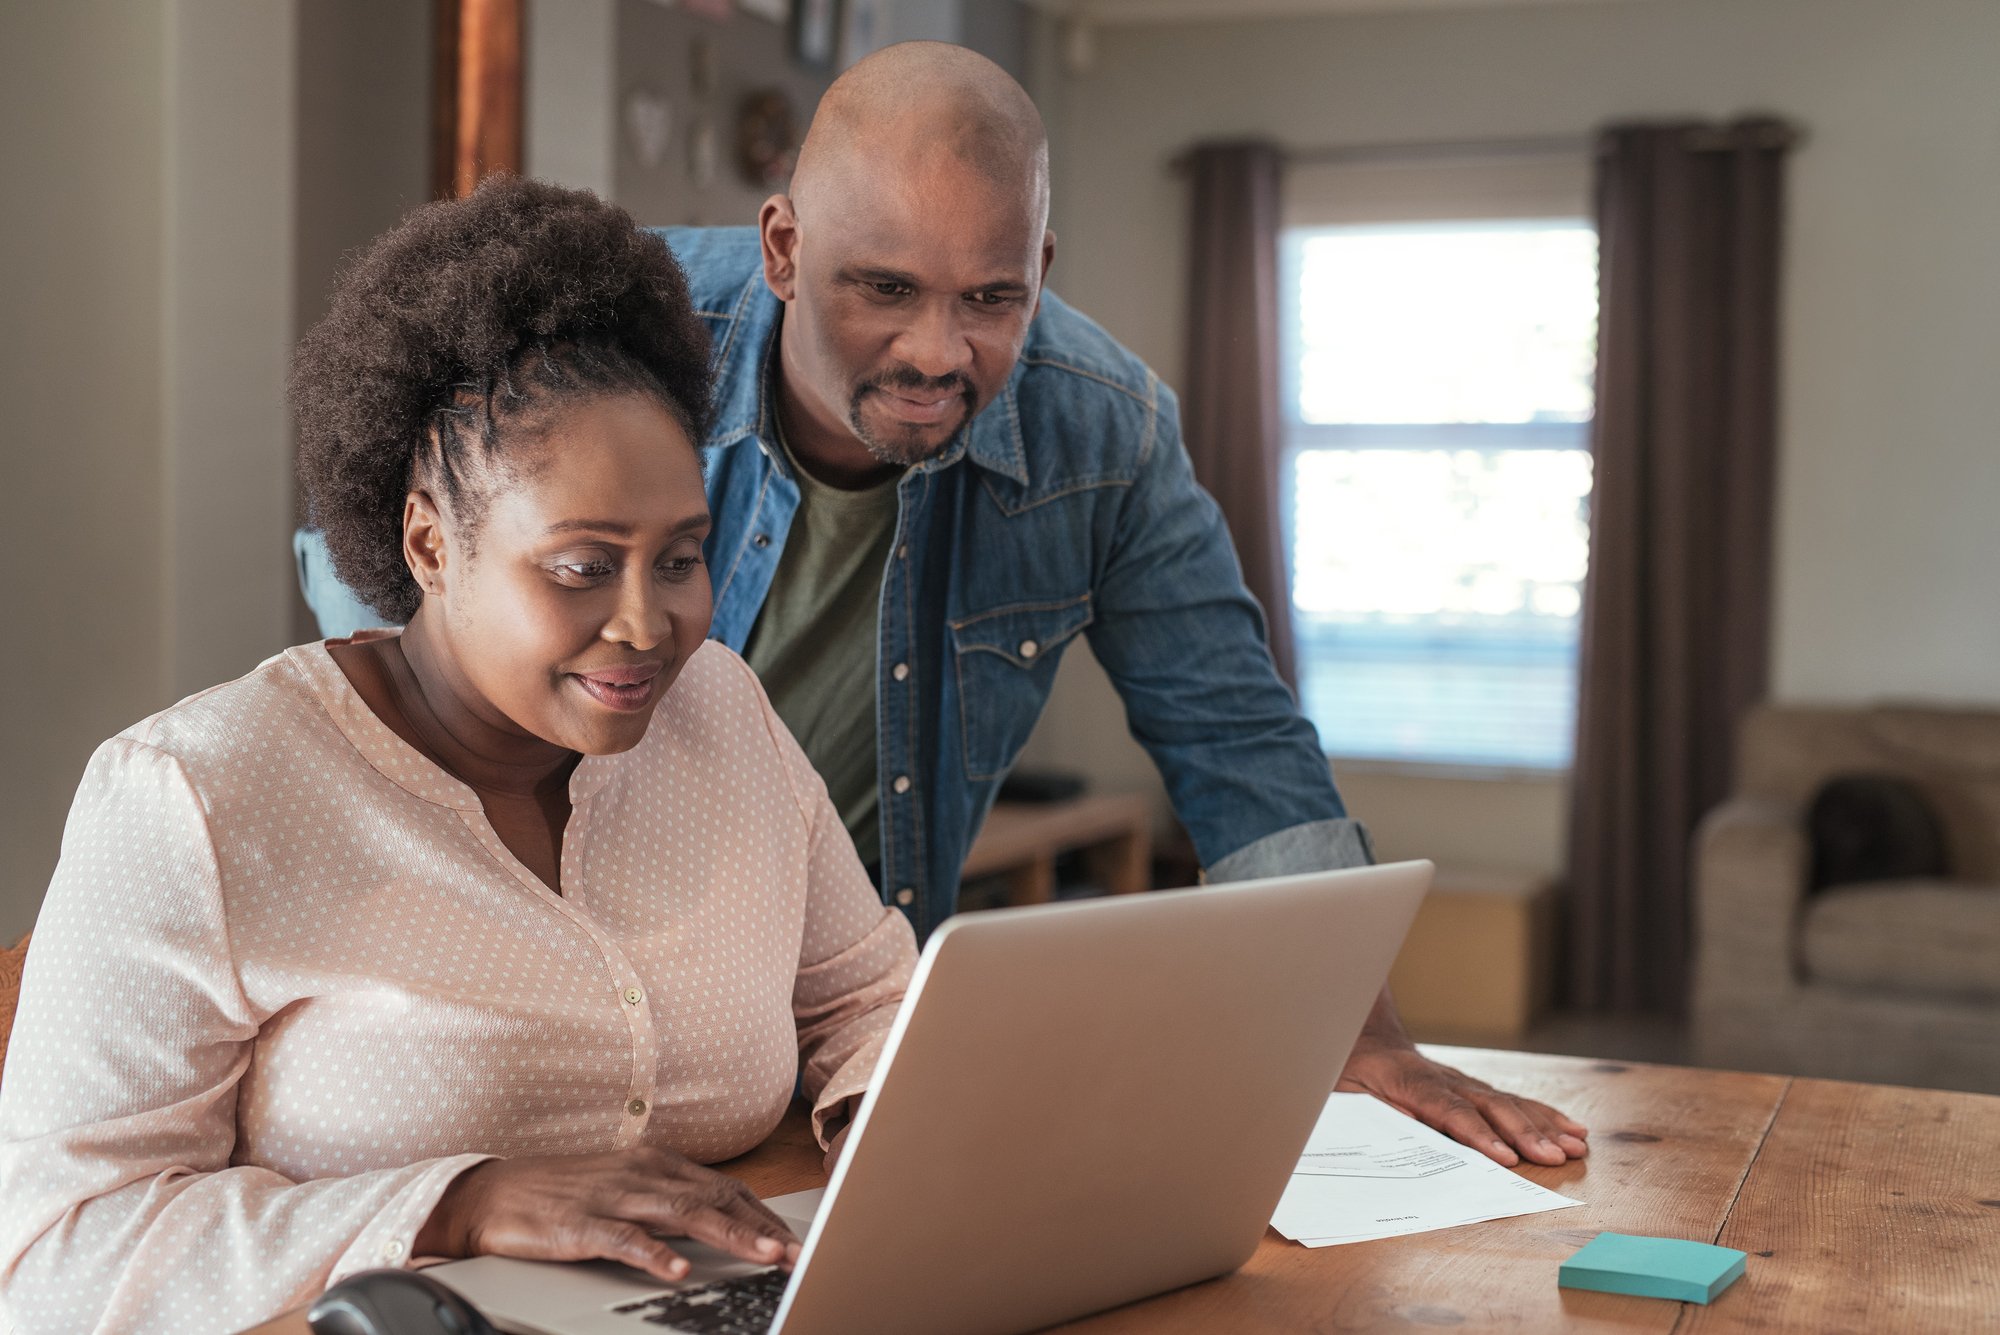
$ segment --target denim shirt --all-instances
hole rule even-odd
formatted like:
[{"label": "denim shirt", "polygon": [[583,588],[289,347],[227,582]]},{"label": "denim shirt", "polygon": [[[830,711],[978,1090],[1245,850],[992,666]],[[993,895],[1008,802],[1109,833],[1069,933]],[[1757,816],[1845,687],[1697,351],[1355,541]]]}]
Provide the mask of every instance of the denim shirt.
[{"label": "denim shirt", "polygon": [[[876,695],[882,855],[877,884],[923,936],[954,911],[965,853],[1046,703],[1064,649],[1083,634],[1119,692],[1133,736],[1149,751],[1212,882],[1361,864],[1371,859],[1364,831],[1346,815],[1315,733],[1272,668],[1259,609],[1245,588],[1219,508],[1194,480],[1180,436],[1176,398],[1146,366],[1087,318],[1047,292],[1005,390],[931,459],[908,470],[898,483],[899,517],[880,592]],[[717,414],[705,467],[713,525],[705,550],[716,597],[711,635],[741,653],[768,593],[801,495],[777,441],[768,369],[783,307],[764,283],[755,229],[665,229],[714,341]],[[314,535],[301,535],[301,582],[326,634],[348,633],[353,623]]]}]

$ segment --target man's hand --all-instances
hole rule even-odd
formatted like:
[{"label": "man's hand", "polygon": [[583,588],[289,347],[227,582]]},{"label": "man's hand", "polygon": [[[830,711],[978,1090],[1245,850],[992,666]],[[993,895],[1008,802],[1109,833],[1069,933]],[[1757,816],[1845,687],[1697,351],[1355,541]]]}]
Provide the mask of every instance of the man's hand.
[{"label": "man's hand", "polygon": [[1378,1000],[1335,1088],[1342,1092],[1367,1092],[1510,1168],[1524,1158],[1542,1165],[1556,1165],[1587,1155],[1587,1128],[1547,1105],[1498,1091],[1484,1082],[1424,1057],[1407,1038],[1386,987]]}]

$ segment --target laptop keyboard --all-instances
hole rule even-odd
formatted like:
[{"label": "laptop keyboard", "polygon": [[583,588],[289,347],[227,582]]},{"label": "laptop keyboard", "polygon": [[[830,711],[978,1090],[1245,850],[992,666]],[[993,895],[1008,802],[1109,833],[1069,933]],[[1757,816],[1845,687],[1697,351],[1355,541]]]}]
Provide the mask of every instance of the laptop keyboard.
[{"label": "laptop keyboard", "polygon": [[703,1335],[765,1335],[772,1324],[789,1279],[788,1272],[776,1269],[719,1281],[615,1307],[614,1311],[663,1328]]}]

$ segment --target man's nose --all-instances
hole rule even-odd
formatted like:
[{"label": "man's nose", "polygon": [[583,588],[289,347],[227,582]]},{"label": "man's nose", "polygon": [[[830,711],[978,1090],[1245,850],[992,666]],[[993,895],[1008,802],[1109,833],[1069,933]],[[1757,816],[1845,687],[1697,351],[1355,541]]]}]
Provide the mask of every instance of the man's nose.
[{"label": "man's nose", "polygon": [[901,359],[924,376],[933,380],[965,373],[972,362],[971,344],[960,321],[956,300],[924,303],[902,335],[897,351]]}]

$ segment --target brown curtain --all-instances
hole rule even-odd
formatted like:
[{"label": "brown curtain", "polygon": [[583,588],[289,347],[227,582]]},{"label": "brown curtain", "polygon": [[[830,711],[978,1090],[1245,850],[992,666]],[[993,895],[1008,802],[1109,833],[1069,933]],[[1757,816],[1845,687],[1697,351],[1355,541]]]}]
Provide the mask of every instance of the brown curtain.
[{"label": "brown curtain", "polygon": [[1248,588],[1265,610],[1270,651],[1281,677],[1296,685],[1290,606],[1278,502],[1282,434],[1278,357],[1279,318],[1277,261],[1282,157],[1275,145],[1259,142],[1197,144],[1183,159],[1192,185],[1187,365],[1183,402],[1183,433],[1197,479],[1217,500],[1229,525]]},{"label": "brown curtain", "polygon": [[1689,843],[1698,819],[1729,792],[1734,725],[1766,686],[1773,487],[1782,162],[1794,134],[1779,121],[1747,120],[1723,127],[1685,124],[1613,126],[1601,138],[1597,185],[1601,304],[1590,560],[1585,601],[1570,847],[1570,1000],[1584,1010],[1677,1011],[1684,1005],[1689,961]]}]

